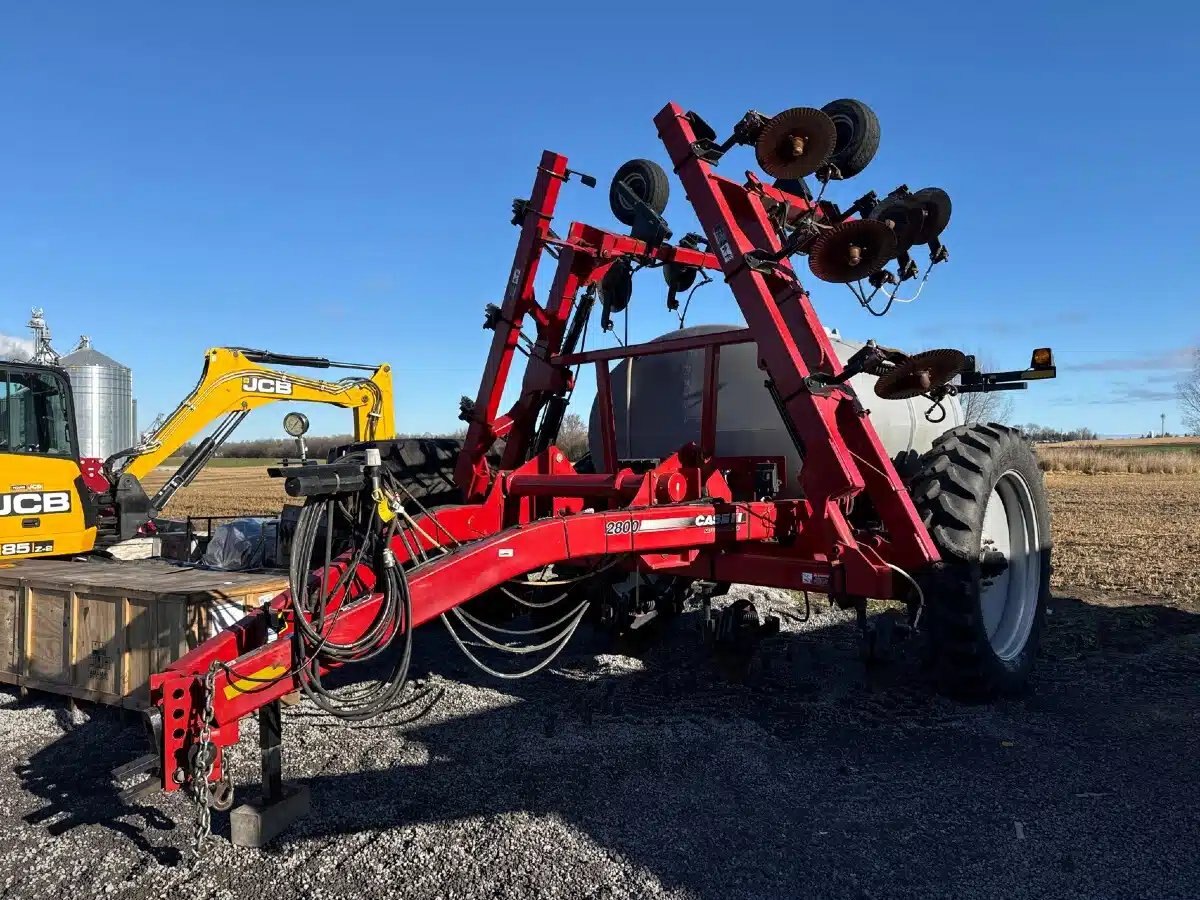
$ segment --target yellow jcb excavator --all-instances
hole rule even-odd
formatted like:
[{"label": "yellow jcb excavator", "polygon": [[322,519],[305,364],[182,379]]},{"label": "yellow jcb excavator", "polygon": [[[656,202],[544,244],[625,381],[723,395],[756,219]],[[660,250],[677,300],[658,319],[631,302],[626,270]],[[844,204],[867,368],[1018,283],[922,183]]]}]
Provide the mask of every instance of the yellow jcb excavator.
[{"label": "yellow jcb excavator", "polygon": [[[151,518],[158,516],[178,489],[191,482],[253,408],[280,401],[324,403],[353,410],[353,433],[356,441],[383,441],[395,436],[391,366],[333,362],[324,358],[288,355],[244,348],[215,348],[207,351],[200,381],[174,411],[133,446],[102,461],[79,458],[73,399],[69,379],[59,366],[0,361],[0,562],[35,556],[75,555],[136,536]],[[141,480],[217,419],[219,423],[152,497],[146,494]],[[307,368],[364,370],[370,374],[328,382],[274,369],[272,365]]]}]

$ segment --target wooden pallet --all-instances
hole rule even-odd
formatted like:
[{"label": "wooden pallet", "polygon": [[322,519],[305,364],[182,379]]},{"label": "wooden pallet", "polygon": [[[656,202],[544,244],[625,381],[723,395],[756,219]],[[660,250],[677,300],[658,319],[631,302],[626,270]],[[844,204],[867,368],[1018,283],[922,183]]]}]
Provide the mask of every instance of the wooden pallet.
[{"label": "wooden pallet", "polygon": [[115,561],[94,560],[25,560],[0,570],[0,682],[112,705],[139,708],[148,703],[148,677],[251,609],[269,601],[287,587],[287,578],[279,572],[235,573],[204,570],[157,560]]}]

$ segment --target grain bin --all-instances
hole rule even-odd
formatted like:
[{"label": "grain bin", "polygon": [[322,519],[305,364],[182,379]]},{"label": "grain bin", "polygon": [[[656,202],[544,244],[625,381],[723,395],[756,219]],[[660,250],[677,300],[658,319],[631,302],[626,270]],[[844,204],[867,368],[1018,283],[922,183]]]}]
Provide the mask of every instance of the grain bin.
[{"label": "grain bin", "polygon": [[60,364],[68,373],[73,391],[81,457],[104,458],[134,445],[136,428],[132,390],[132,374],[130,369],[93,348],[89,339],[84,337],[75,351],[61,358]]},{"label": "grain bin", "polygon": [[[613,369],[611,380],[618,455],[622,458],[662,458],[699,439],[704,375],[704,350],[698,349],[642,357],[634,361],[630,390],[628,440],[626,434],[626,378],[628,359]],[[765,387],[766,374],[757,366],[757,346],[752,342],[721,347],[717,400],[716,452],[723,456],[754,455],[784,455],[793,493],[796,486],[793,474],[799,472],[800,458]],[[932,424],[924,416],[931,403],[921,396],[910,400],[882,400],[874,394],[875,377],[863,374],[852,378],[850,382],[864,406],[871,411],[871,420],[889,454],[901,465],[902,471],[944,431],[964,422],[961,407],[956,397],[945,399],[946,419]],[[677,339],[740,328],[732,325],[700,325],[664,334],[655,340]],[[826,330],[837,354],[843,363],[863,345]],[[594,401],[589,424],[589,447],[594,458],[600,458],[599,409]]]}]

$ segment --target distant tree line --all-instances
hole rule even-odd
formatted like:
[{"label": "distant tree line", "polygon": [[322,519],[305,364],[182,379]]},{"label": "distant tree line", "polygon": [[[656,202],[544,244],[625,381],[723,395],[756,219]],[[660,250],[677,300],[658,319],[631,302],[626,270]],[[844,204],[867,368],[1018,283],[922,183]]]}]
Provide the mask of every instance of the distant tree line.
[{"label": "distant tree line", "polygon": [[1030,423],[1020,427],[1022,432],[1032,441],[1058,442],[1097,440],[1098,434],[1090,428],[1083,427],[1066,430]]}]

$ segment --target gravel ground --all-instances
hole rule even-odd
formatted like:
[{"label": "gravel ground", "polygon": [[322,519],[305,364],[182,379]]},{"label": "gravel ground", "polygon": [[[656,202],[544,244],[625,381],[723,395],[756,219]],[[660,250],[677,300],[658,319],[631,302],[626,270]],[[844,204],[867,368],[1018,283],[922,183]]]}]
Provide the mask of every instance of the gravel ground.
[{"label": "gravel ground", "polygon": [[[102,708],[71,715],[59,700],[0,693],[0,742],[7,760],[0,777],[0,897],[281,898],[394,895],[414,898],[661,897],[719,899],[748,897],[1197,897],[1200,887],[1195,838],[1200,831],[1200,607],[1096,596],[1055,598],[1037,683],[1026,698],[990,706],[964,706],[933,695],[913,660],[903,659],[868,672],[857,659],[854,627],[846,616],[820,608],[806,624],[788,599],[768,593],[761,605],[785,615],[783,634],[764,643],[748,672],[730,670],[700,649],[692,613],[658,646],[626,656],[582,633],[559,666],[523,682],[499,683],[466,668],[438,628],[420,632],[417,663],[445,693],[429,715],[409,725],[354,729],[331,726],[304,704],[285,713],[285,775],[311,786],[314,812],[264,852],[232,848],[224,815],[199,865],[188,858],[192,811],[185,801],[160,797],[123,809],[106,779],[107,770],[144,752],[139,727]],[[249,785],[257,767],[256,730],[250,726],[234,757],[235,776]]]}]

